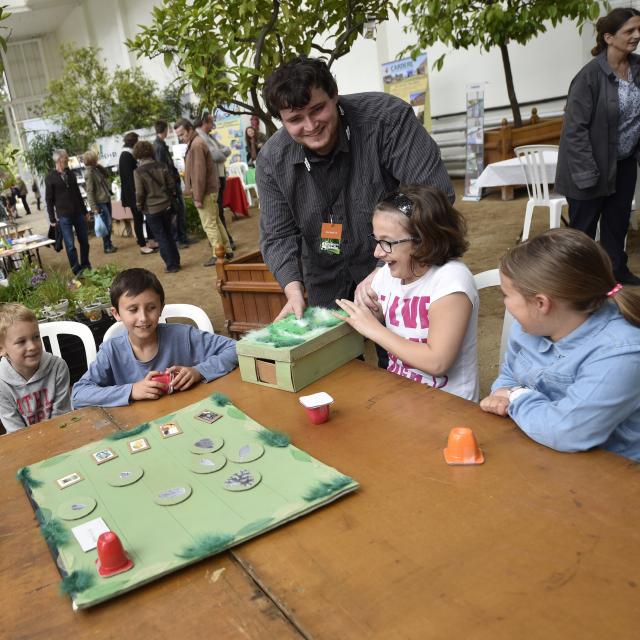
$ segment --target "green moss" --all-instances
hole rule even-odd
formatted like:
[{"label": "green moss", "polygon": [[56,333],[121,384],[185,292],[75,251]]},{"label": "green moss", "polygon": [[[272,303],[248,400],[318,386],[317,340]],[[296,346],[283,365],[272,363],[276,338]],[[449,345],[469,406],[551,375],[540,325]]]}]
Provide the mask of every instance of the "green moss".
[{"label": "green moss", "polygon": [[36,488],[42,486],[43,482],[36,479],[31,476],[31,469],[28,467],[24,467],[19,469],[16,475],[17,481],[21,482],[30,488]]},{"label": "green moss", "polygon": [[193,544],[184,548],[181,552],[176,554],[178,557],[186,559],[194,559],[207,557],[221,551],[229,545],[234,540],[234,536],[230,534],[216,534],[206,534],[196,539]]},{"label": "green moss", "polygon": [[145,422],[132,429],[125,431],[119,431],[108,435],[105,439],[115,441],[127,438],[138,435],[146,431],[150,428],[150,424],[147,422]]},{"label": "green moss", "polygon": [[231,403],[231,400],[225,395],[219,392],[214,392],[210,397],[213,402],[219,407],[223,407]]},{"label": "green moss", "polygon": [[49,545],[56,548],[65,544],[69,541],[69,532],[60,521],[54,518],[50,518],[41,525],[41,531],[43,536]]},{"label": "green moss", "polygon": [[353,482],[353,479],[347,476],[343,476],[341,475],[328,482],[319,482],[316,486],[311,488],[303,498],[307,502],[311,502],[328,497],[345,487]]},{"label": "green moss", "polygon": [[290,437],[285,433],[277,431],[268,430],[264,429],[258,433],[258,439],[265,445],[273,447],[287,447],[291,442]]},{"label": "green moss", "polygon": [[60,591],[64,594],[74,595],[83,591],[91,587],[94,582],[94,574],[87,570],[78,570],[72,572],[63,579],[60,584]]}]

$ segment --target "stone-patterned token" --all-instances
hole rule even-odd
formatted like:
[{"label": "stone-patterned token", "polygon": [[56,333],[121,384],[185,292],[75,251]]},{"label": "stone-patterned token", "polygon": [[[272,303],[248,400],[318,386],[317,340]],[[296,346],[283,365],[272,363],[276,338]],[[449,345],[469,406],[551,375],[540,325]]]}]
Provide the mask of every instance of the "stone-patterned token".
[{"label": "stone-patterned token", "polygon": [[67,500],[59,505],[57,512],[58,517],[65,520],[77,520],[91,513],[95,508],[97,503],[94,498],[86,496],[78,496],[71,500]]},{"label": "stone-patterned token", "polygon": [[107,477],[107,483],[112,486],[117,487],[123,487],[135,483],[143,476],[144,472],[141,467],[133,465],[121,466],[114,469]]},{"label": "stone-patterned token", "polygon": [[261,474],[255,470],[241,469],[228,476],[224,482],[223,487],[230,491],[245,491],[253,488],[261,481]]},{"label": "stone-patterned token", "polygon": [[199,439],[192,444],[190,451],[197,454],[211,453],[222,448],[224,444],[224,440],[220,436],[211,437],[207,436]]},{"label": "stone-patterned token", "polygon": [[189,498],[192,492],[191,486],[186,484],[175,485],[170,485],[155,492],[154,500],[158,505],[167,506],[178,504]]},{"label": "stone-patterned token", "polygon": [[196,455],[192,457],[191,469],[194,473],[203,474],[213,473],[220,470],[226,465],[227,461],[226,457],[221,453],[216,454],[210,454]]},{"label": "stone-patterned token", "polygon": [[264,449],[261,444],[253,443],[247,443],[238,447],[234,447],[226,451],[227,458],[232,462],[243,463],[251,462],[261,457],[264,453]]}]

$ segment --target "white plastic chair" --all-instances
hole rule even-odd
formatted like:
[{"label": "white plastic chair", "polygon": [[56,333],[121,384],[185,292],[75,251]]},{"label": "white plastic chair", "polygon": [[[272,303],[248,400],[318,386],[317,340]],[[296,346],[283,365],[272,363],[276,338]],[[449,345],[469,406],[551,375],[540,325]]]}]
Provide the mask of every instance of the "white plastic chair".
[{"label": "white plastic chair", "polygon": [[528,240],[534,207],[549,207],[550,215],[549,228],[560,228],[562,209],[567,204],[567,199],[561,196],[554,196],[549,194],[549,183],[555,181],[555,176],[547,176],[546,167],[544,161],[544,152],[558,152],[558,145],[527,145],[513,148],[523,168],[529,199],[526,206],[525,217],[522,235],[522,241]]},{"label": "white plastic chair", "polygon": [[70,321],[55,321],[53,322],[39,323],[39,329],[41,338],[46,337],[49,339],[53,355],[61,357],[61,352],[58,339],[58,335],[64,334],[73,335],[81,339],[84,347],[87,364],[88,365],[96,359],[96,346],[94,337],[90,329],[82,323]]},{"label": "white plastic chair", "polygon": [[[211,321],[205,311],[199,307],[189,304],[174,303],[165,305],[159,320],[161,322],[166,322],[168,318],[187,318],[193,321],[200,330],[215,333]],[[103,342],[126,330],[123,323],[118,321],[107,329],[103,338]]]},{"label": "white plastic chair", "polygon": [[[475,284],[478,291],[485,288],[495,286],[500,286],[499,269],[492,269],[474,275]],[[505,309],[500,343],[499,366],[501,365],[506,351],[510,329],[513,321],[513,316]]]},{"label": "white plastic chair", "polygon": [[249,206],[253,206],[253,202],[250,191],[253,190],[255,193],[257,199],[258,197],[257,188],[255,184],[247,185],[246,182],[246,177],[248,169],[247,163],[243,162],[233,162],[227,168],[229,176],[239,177],[246,194]]}]

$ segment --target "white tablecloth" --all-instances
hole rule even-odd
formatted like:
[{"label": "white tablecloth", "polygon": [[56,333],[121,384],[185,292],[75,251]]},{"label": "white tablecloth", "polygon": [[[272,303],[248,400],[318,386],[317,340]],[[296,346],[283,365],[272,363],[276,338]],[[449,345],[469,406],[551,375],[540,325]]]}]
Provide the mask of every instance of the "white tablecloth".
[{"label": "white tablecloth", "polygon": [[[484,170],[475,183],[476,188],[491,187],[498,187],[514,185],[522,185],[526,184],[524,170],[518,158],[512,158],[504,161],[492,163],[486,166]],[[557,159],[558,155],[557,151],[544,151],[543,155],[547,178],[550,184],[554,184],[557,164]]]}]

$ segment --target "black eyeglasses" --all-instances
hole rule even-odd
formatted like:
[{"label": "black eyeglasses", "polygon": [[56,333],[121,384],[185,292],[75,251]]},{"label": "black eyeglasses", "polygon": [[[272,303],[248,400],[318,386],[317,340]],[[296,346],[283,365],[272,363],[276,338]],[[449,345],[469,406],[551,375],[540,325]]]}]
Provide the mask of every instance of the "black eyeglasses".
[{"label": "black eyeglasses", "polygon": [[417,242],[419,239],[412,237],[392,241],[377,239],[372,233],[371,236],[374,240],[380,247],[385,253],[391,253],[393,249],[393,246],[407,242]]},{"label": "black eyeglasses", "polygon": [[397,191],[387,194],[382,200],[382,202],[389,204],[401,212],[408,217],[411,217],[412,213],[412,202],[410,198],[401,192]]}]

